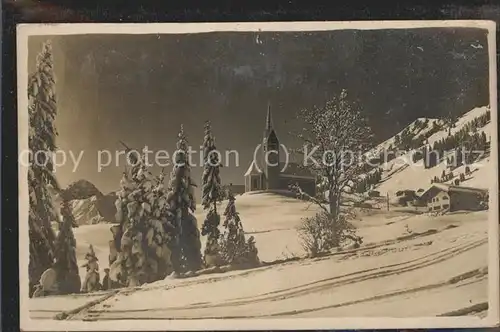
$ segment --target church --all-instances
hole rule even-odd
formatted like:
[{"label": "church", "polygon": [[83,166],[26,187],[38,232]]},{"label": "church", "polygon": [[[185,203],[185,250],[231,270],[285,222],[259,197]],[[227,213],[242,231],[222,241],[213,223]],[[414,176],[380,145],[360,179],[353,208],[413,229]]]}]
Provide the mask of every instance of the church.
[{"label": "church", "polygon": [[[312,196],[316,195],[316,179],[308,170],[303,168],[300,164],[290,162],[286,164],[280,160],[280,142],[273,126],[270,104],[268,106],[265,129],[264,131],[260,157],[252,161],[248,169],[244,175],[245,185],[245,192],[264,190],[289,190],[289,185],[294,184],[298,184],[302,190]],[[267,163],[266,160],[266,153],[267,155]]]}]

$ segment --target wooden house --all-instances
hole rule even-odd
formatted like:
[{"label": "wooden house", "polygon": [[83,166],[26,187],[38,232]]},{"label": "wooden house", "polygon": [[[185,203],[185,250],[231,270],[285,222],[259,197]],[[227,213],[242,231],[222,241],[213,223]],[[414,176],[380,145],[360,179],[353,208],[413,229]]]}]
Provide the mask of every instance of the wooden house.
[{"label": "wooden house", "polygon": [[484,202],[488,194],[488,190],[484,189],[468,187],[456,186],[439,183],[434,183],[431,187],[424,192],[420,197],[421,202],[427,204],[428,210],[431,211],[439,211],[446,210],[450,212],[461,210],[477,211],[486,208]]}]

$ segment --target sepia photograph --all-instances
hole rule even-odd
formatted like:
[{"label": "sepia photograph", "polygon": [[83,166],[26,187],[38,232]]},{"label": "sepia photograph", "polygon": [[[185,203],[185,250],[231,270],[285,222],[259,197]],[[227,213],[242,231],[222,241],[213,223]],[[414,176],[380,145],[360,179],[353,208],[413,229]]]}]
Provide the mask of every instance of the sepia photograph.
[{"label": "sepia photograph", "polygon": [[17,28],[19,176],[19,269],[21,329],[42,331],[89,330],[295,329],[491,327],[499,323],[499,255],[496,39],[494,21],[367,21],[361,22],[182,23],[140,24],[20,24]]}]

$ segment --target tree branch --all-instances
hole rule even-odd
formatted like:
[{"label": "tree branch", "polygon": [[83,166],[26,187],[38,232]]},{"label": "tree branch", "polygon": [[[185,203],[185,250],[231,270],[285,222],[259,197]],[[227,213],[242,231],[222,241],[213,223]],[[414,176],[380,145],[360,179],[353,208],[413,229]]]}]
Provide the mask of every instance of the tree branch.
[{"label": "tree branch", "polygon": [[317,205],[321,208],[328,214],[330,214],[330,213],[320,200],[308,194],[301,189],[300,186],[296,185],[292,185],[292,189],[296,191],[298,196],[302,198],[306,198],[308,200],[312,203]]}]

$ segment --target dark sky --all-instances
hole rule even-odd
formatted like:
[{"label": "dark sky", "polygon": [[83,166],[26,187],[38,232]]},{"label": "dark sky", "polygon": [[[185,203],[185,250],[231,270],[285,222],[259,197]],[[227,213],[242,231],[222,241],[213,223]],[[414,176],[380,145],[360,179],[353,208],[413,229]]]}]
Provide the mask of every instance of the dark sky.
[{"label": "dark sky", "polygon": [[[267,104],[271,104],[276,129],[280,140],[287,145],[297,144],[288,133],[297,127],[293,115],[300,109],[322,104],[344,87],[361,104],[379,141],[387,138],[418,117],[440,117],[450,111],[461,114],[475,107],[488,104],[488,61],[486,31],[477,29],[441,29],[430,28],[409,30],[349,30],[325,32],[232,32],[174,35],[82,35],[29,37],[29,73],[34,70],[36,53],[40,50],[42,41],[52,39],[57,80],[58,116],[56,123],[59,134],[57,144],[63,151],[84,152],[80,167],[73,173],[71,163],[58,169],[58,178],[63,186],[82,178],[92,182],[105,193],[118,188],[123,166],[106,168],[100,173],[97,169],[97,150],[105,149],[113,151],[122,148],[117,141],[122,140],[135,149],[147,146],[152,150],[164,149],[173,153],[179,125],[183,123],[190,143],[197,150],[202,142],[204,120],[211,119],[218,150],[234,149],[240,152],[239,167],[232,165],[222,170],[223,182],[241,183],[254,149],[260,141],[264,127]],[[193,177],[199,181],[200,169],[195,167]]]}]

